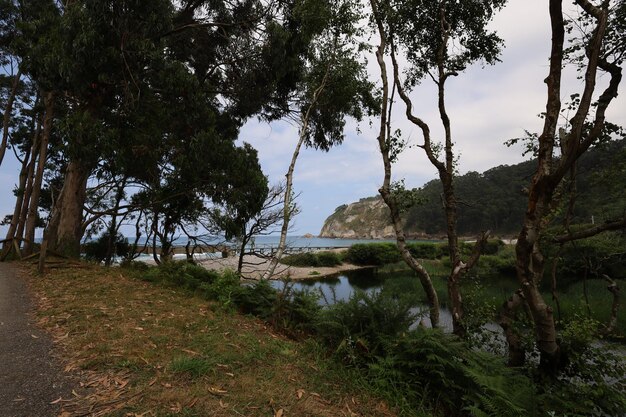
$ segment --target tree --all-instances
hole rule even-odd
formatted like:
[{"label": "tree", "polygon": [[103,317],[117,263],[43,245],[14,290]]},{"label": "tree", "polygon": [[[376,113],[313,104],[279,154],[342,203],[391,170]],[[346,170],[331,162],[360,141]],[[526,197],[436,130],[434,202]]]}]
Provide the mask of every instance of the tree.
[{"label": "tree", "polygon": [[[276,231],[283,220],[283,215],[285,188],[285,184],[281,183],[272,187],[265,193],[267,194],[260,210],[254,211],[245,211],[238,210],[236,206],[231,205],[227,205],[223,207],[216,207],[211,214],[212,219],[218,226],[219,230],[225,231],[225,236],[227,240],[235,240],[238,244],[238,249],[239,255],[237,267],[237,272],[241,275],[245,263],[245,255],[260,255],[255,249],[253,242],[256,236],[261,236],[268,235]],[[293,211],[298,209],[292,203]],[[290,213],[291,218],[295,213]]]},{"label": "tree", "polygon": [[[563,364],[552,307],[546,303],[538,288],[544,273],[545,261],[540,239],[549,222],[549,218],[556,201],[555,192],[568,172],[572,170],[577,161],[601,136],[605,126],[605,112],[617,94],[622,77],[621,68],[626,47],[623,18],[626,6],[623,1],[611,1],[593,2],[586,0],[576,0],[575,5],[587,30],[574,40],[573,48],[565,49],[566,24],[561,0],[550,0],[549,6],[552,37],[549,74],[546,79],[547,89],[547,101],[543,129],[538,138],[537,159],[537,169],[528,188],[527,208],[516,246],[516,268],[521,290],[518,294],[529,307],[535,329],[536,344],[541,356],[541,367],[552,374]],[[563,69],[567,56],[577,63],[583,78],[582,92],[574,105],[574,115],[567,122],[564,136],[559,147],[557,132],[561,109],[561,86]],[[608,76],[608,83],[602,92],[597,95],[598,79],[602,73]],[[594,234],[606,230],[607,226],[591,228],[587,232]],[[512,338],[506,337],[514,350],[522,349]],[[579,236],[571,236],[567,239],[573,240]],[[556,157],[560,149],[561,155]]]},{"label": "tree", "polygon": [[[449,254],[452,266],[448,281],[448,295],[455,334],[464,335],[462,300],[459,285],[460,279],[477,261],[489,232],[482,233],[477,240],[472,256],[466,261],[462,261],[458,238],[458,205],[454,182],[457,163],[453,147],[451,121],[446,109],[445,94],[447,80],[456,76],[474,62],[481,61],[491,64],[496,63],[502,41],[494,32],[485,29],[495,11],[504,6],[505,0],[495,0],[483,2],[413,1],[373,1],[371,3],[381,42],[377,55],[383,78],[384,88],[389,89],[383,55],[388,49],[393,67],[393,83],[389,105],[386,110],[378,139],[385,168],[385,180],[379,192],[390,208],[399,247],[406,262],[418,273],[431,304],[431,321],[436,325],[437,314],[434,309],[438,301],[428,274],[406,249],[400,216],[401,202],[397,197],[403,193],[401,183],[391,184],[391,166],[406,144],[399,131],[392,133],[391,122],[391,109],[393,102],[393,94],[396,90],[406,107],[406,118],[421,130],[424,143],[418,146],[424,150],[430,162],[437,170],[443,190],[442,200],[445,214]],[[425,79],[431,78],[438,88],[437,105],[445,136],[443,144],[433,143],[430,126],[413,112],[413,103],[408,93]],[[400,80],[400,67],[397,56],[402,50],[410,66],[405,72],[406,80]]]},{"label": "tree", "polygon": [[291,42],[300,43],[305,42],[307,49],[303,50],[301,61],[295,65],[300,68],[301,76],[293,86],[293,91],[282,106],[285,110],[284,116],[291,118],[298,127],[298,139],[286,174],[285,190],[283,200],[283,221],[279,244],[263,276],[264,279],[271,278],[285,249],[287,234],[291,217],[295,212],[292,205],[293,183],[293,176],[298,156],[303,145],[326,151],[343,141],[343,130],[346,118],[350,116],[360,121],[365,111],[376,109],[375,100],[371,92],[371,85],[365,77],[364,64],[358,61],[359,56],[355,37],[359,34],[357,7],[355,2],[348,0],[339,3],[313,0],[303,0],[295,3],[292,18],[301,27],[296,38]]}]

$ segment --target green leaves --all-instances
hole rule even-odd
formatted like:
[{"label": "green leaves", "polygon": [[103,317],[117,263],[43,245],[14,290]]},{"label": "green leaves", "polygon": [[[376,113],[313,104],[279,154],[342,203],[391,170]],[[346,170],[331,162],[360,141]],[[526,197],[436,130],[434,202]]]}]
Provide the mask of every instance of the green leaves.
[{"label": "green leaves", "polygon": [[411,65],[407,73],[407,86],[415,86],[429,74],[437,74],[436,78],[441,82],[447,77],[463,71],[470,65],[477,62],[493,64],[499,61],[498,56],[504,43],[496,33],[487,29],[487,25],[493,17],[494,13],[504,6],[506,0],[470,1],[392,0],[385,3],[381,9],[385,16],[389,32],[396,42],[395,47],[403,51]]}]

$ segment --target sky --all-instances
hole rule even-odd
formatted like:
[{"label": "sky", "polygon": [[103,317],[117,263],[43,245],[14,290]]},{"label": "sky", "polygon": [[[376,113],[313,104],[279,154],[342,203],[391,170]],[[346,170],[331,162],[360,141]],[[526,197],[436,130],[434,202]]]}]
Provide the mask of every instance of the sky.
[{"label": "sky", "polygon": [[[537,115],[545,109],[546,87],[543,81],[548,73],[550,42],[548,2],[544,0],[510,0],[507,6],[497,14],[491,25],[505,42],[501,62],[494,66],[475,65],[447,82],[446,97],[456,152],[460,155],[459,172],[484,171],[494,166],[515,164],[524,160],[520,146],[505,147],[504,140],[524,136],[524,131],[541,132],[542,121]],[[377,118],[360,122],[347,121],[344,143],[326,152],[304,149],[300,154],[294,173],[294,186],[301,212],[294,220],[293,235],[319,234],[324,221],[337,206],[375,195],[382,182],[384,174],[376,137],[379,126]],[[257,149],[262,168],[272,185],[284,179],[297,139],[297,128],[283,121],[269,124],[251,120],[241,130],[240,141],[248,142]],[[393,167],[393,181],[404,179],[407,187],[418,187],[436,177],[436,171],[427,160],[422,150],[414,147],[405,151]],[[431,82],[426,81],[411,94],[415,105],[414,113],[430,125],[435,140],[443,137],[437,106],[436,90]],[[8,151],[0,170],[0,217],[12,212],[14,201],[11,191],[17,180],[18,164]],[[420,131],[405,120],[403,103],[397,102],[392,124],[412,143],[420,143]],[[623,94],[612,103],[607,120],[626,126],[626,100]],[[581,89],[582,82],[570,71],[566,75],[561,96],[564,103],[570,94]],[[373,56],[367,55],[368,71],[373,81],[379,81],[379,70]],[[6,228],[0,225],[0,236],[6,234]],[[599,81],[599,88],[606,84],[606,78]]]}]

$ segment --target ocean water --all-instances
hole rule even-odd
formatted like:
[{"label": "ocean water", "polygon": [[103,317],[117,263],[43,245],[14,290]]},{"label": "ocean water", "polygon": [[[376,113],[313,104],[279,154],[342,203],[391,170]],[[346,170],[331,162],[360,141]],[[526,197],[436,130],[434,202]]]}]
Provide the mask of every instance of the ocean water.
[{"label": "ocean water", "polygon": [[[318,237],[308,238],[300,236],[287,236],[287,246],[294,248],[347,248],[355,244],[361,243],[384,242],[396,243],[395,239],[381,239],[377,240],[369,239],[350,239],[328,238],[322,238]],[[254,236],[248,244],[249,247],[268,249],[277,247],[280,239],[278,235],[270,236]],[[213,237],[205,239],[206,244],[219,245],[227,245],[238,246],[238,242],[229,242],[219,237]],[[180,237],[174,241],[174,246],[181,247],[186,245],[188,241],[187,237]],[[426,240],[416,240],[410,242],[435,242]],[[145,243],[145,239],[140,239],[138,244],[142,245]],[[133,242],[134,238],[128,237],[129,242]]]}]

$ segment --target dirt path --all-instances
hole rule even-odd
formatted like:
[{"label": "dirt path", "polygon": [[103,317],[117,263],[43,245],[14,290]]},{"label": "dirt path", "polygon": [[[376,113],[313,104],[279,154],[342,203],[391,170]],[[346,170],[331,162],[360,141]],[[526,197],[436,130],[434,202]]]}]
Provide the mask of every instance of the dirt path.
[{"label": "dirt path", "polygon": [[60,397],[71,398],[71,383],[63,374],[57,362],[51,357],[52,343],[49,336],[38,328],[33,321],[33,304],[24,280],[18,277],[16,268],[6,263],[0,263],[0,417],[40,417],[55,416],[59,414],[60,403],[50,404]]}]

